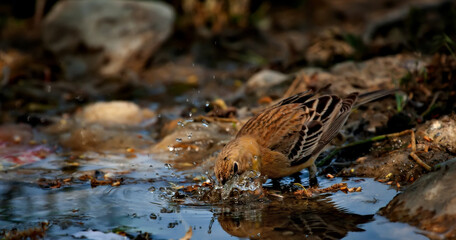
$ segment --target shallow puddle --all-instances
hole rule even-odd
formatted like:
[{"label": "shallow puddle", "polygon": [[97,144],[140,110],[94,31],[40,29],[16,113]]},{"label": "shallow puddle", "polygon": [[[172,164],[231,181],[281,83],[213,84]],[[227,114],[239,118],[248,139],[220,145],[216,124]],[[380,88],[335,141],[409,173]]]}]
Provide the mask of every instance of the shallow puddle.
[{"label": "shallow puddle", "polygon": [[[426,239],[416,228],[400,223],[393,223],[375,213],[384,206],[397,194],[396,190],[370,179],[353,178],[346,181],[349,187],[363,187],[361,192],[346,193],[340,192],[320,195],[311,199],[298,199],[290,193],[292,178],[286,178],[280,182],[280,186],[285,186],[284,190],[280,190],[269,181],[264,186],[269,193],[278,193],[253,202],[233,203],[202,201],[203,197],[195,193],[182,192],[182,187],[198,184],[194,179],[199,173],[177,172],[169,165],[154,159],[154,155],[139,154],[135,157],[127,159],[120,155],[97,154],[92,153],[71,161],[59,155],[51,154],[46,159],[14,169],[2,172],[0,183],[0,224],[5,231],[15,228],[20,230],[38,226],[41,221],[49,222],[49,228],[46,232],[46,239],[72,239],[86,237],[90,239],[125,239],[125,237],[112,233],[125,233],[131,238],[147,231],[152,239],[178,239],[184,236],[190,226],[193,230],[193,239],[226,239],[247,238],[276,239],[281,236],[290,239],[302,239],[306,237],[361,239]],[[105,184],[95,185],[85,178],[85,174],[97,179],[109,176],[116,180]],[[325,179],[320,179],[321,187],[328,187],[343,180],[341,179]],[[307,179],[305,171],[300,178]],[[117,180],[121,181],[120,185],[113,184]]]}]

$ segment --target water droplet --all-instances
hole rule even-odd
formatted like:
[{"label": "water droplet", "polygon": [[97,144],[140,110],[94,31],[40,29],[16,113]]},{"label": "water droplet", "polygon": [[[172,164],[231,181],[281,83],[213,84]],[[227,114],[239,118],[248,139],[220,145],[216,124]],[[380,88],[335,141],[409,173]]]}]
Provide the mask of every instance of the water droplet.
[{"label": "water droplet", "polygon": [[152,193],[156,190],[155,187],[151,187],[147,190]]},{"label": "water droplet", "polygon": [[190,139],[192,138],[192,132],[188,132],[190,133],[187,133],[187,138]]},{"label": "water droplet", "polygon": [[184,125],[185,124],[181,121],[178,121],[177,125],[183,127]]},{"label": "water droplet", "polygon": [[171,152],[174,151],[174,147],[170,146],[168,146],[168,150]]},{"label": "water droplet", "polygon": [[149,218],[154,220],[157,219],[157,215],[153,213],[151,213],[149,217]]},{"label": "water droplet", "polygon": [[189,117],[192,117],[192,112],[189,112],[188,116],[189,114]]},{"label": "water droplet", "polygon": [[161,118],[161,114],[158,114],[157,117],[160,118]]},{"label": "water droplet", "polygon": [[180,142],[179,143],[183,141],[182,138],[176,138],[176,142]]},{"label": "water droplet", "polygon": [[202,122],[202,125],[205,127],[209,127],[209,123],[205,120],[203,118]]},{"label": "water droplet", "polygon": [[205,106],[208,107],[209,107],[210,104],[209,101],[206,101]]},{"label": "water droplet", "polygon": [[186,101],[187,102],[191,101],[187,98]]},{"label": "water droplet", "polygon": [[53,90],[52,89],[51,85],[47,85],[46,91],[49,93]]},{"label": "water droplet", "polygon": [[165,167],[169,169],[172,168],[172,165],[168,163],[165,163]]}]

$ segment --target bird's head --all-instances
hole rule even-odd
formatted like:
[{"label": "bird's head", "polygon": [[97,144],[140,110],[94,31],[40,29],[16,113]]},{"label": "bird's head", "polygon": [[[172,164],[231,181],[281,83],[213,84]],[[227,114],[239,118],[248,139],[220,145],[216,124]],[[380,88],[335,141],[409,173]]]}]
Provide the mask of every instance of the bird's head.
[{"label": "bird's head", "polygon": [[227,144],[222,150],[218,156],[216,160],[214,171],[219,183],[224,184],[229,180],[235,175],[239,175],[245,172],[250,170],[261,171],[261,154],[260,147],[255,139],[248,137],[241,137],[235,139]]}]

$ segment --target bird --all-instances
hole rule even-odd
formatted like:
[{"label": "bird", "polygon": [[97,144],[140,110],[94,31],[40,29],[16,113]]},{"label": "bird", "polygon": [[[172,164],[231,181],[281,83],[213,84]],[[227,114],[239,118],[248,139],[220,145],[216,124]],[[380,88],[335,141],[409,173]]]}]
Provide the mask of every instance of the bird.
[{"label": "bird", "polygon": [[256,171],[267,178],[276,179],[288,176],[307,168],[309,172],[309,186],[318,186],[318,181],[316,177],[317,171],[315,161],[328,143],[337,135],[349,116],[352,109],[390,94],[398,90],[379,90],[361,94],[354,92],[343,98],[332,94],[317,96],[311,90],[305,91],[284,99],[264,110],[247,121],[238,132],[233,139],[224,146],[216,158],[214,169],[215,175],[219,183],[223,185],[236,175],[240,175],[247,171]]}]

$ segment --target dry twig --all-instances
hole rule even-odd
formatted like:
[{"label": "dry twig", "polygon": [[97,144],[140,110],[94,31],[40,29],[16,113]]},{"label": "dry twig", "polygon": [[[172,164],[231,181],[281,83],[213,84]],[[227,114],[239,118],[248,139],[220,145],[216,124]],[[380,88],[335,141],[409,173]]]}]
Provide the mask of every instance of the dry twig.
[{"label": "dry twig", "polygon": [[417,153],[414,152],[410,153],[410,155],[415,162],[424,168],[428,171],[431,171],[432,168],[427,164],[420,159],[416,154]]}]

